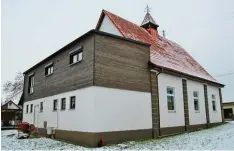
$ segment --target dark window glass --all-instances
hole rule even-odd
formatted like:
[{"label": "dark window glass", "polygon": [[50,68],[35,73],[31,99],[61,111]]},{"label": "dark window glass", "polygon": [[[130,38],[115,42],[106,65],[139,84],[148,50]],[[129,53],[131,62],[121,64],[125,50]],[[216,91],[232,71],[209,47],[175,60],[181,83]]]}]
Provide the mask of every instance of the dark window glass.
[{"label": "dark window glass", "polygon": [[53,105],[53,110],[57,110],[57,100],[58,99],[54,100]]},{"label": "dark window glass", "polygon": [[61,101],[61,110],[65,110],[66,108],[66,98],[62,98]]},{"label": "dark window glass", "polygon": [[75,109],[76,98],[77,97],[74,96],[70,97],[70,109]]},{"label": "dark window glass", "polygon": [[29,95],[30,94],[34,92],[33,90],[34,84],[34,75],[30,76],[29,77],[28,90]]},{"label": "dark window glass", "polygon": [[33,111],[33,104],[31,104],[30,113],[34,112]]},{"label": "dark window glass", "polygon": [[43,112],[43,102],[40,102],[40,112]]},{"label": "dark window glass", "polygon": [[175,110],[174,101],[174,96],[167,96],[167,100],[168,110]]},{"label": "dark window glass", "polygon": [[198,99],[194,99],[194,108],[197,112],[199,109],[199,104]]}]

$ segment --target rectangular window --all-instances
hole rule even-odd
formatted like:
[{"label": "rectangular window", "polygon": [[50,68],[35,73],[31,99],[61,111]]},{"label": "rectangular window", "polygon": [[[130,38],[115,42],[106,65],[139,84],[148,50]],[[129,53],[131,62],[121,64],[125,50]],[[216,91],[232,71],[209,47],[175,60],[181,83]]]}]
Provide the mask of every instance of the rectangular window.
[{"label": "rectangular window", "polygon": [[53,73],[53,64],[49,64],[51,65],[47,65],[45,68],[45,76],[47,76]]},{"label": "rectangular window", "polygon": [[57,110],[57,108],[58,100],[56,98],[53,103],[53,110]]},{"label": "rectangular window", "polygon": [[79,62],[83,60],[83,52],[81,47],[80,49],[74,52],[70,53],[70,64],[75,64],[73,63]]},{"label": "rectangular window", "polygon": [[215,95],[212,95],[212,105],[213,111],[216,111],[216,99]]},{"label": "rectangular window", "polygon": [[61,110],[65,110],[66,108],[66,98],[62,98],[61,101]]},{"label": "rectangular window", "polygon": [[29,78],[28,89],[28,93],[31,94],[35,91],[33,90],[34,84],[34,75],[30,75]]},{"label": "rectangular window", "polygon": [[29,109],[29,105],[26,105],[26,113],[28,113]]},{"label": "rectangular window", "polygon": [[75,109],[76,98],[77,97],[74,96],[70,97],[70,109]]},{"label": "rectangular window", "polygon": [[175,99],[174,101],[175,95],[174,88],[170,87],[167,87],[167,104],[168,110],[175,110]]},{"label": "rectangular window", "polygon": [[34,112],[33,111],[33,104],[31,104],[30,113]]},{"label": "rectangular window", "polygon": [[43,102],[40,102],[40,112],[43,112]]},{"label": "rectangular window", "polygon": [[199,95],[198,91],[193,91],[193,95],[194,105],[194,109],[195,111],[199,111]]}]

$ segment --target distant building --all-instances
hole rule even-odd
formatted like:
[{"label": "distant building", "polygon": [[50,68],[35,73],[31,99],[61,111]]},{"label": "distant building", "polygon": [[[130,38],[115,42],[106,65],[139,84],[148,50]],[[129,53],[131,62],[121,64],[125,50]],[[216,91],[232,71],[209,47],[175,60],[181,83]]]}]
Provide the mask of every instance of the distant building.
[{"label": "distant building", "polygon": [[98,141],[103,138],[106,144],[116,143],[124,141],[155,138],[162,136],[169,135],[202,128],[206,128],[223,122],[222,97],[221,88],[225,86],[217,81],[184,49],[179,45],[159,35],[157,29],[159,26],[148,11],[140,26],[107,11],[103,10],[101,14],[95,30],[92,30],[86,33],[24,72],[24,76],[23,119],[26,122],[33,123],[41,133],[46,132],[46,127],[51,127],[55,128],[56,138],[74,142],[90,146],[96,146]]},{"label": "distant building", "polygon": [[227,102],[223,103],[224,118],[228,120],[232,119],[233,121],[234,119],[234,102]]},{"label": "distant building", "polygon": [[1,106],[1,126],[4,127],[8,127],[17,125],[22,119],[22,108],[16,104],[12,101],[9,101],[5,103]]}]

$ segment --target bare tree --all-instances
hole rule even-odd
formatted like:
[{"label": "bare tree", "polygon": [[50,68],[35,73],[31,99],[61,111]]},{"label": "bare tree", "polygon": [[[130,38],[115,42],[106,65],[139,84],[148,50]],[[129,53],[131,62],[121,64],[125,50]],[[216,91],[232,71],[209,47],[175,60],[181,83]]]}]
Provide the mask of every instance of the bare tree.
[{"label": "bare tree", "polygon": [[3,91],[6,95],[6,99],[9,100],[14,100],[20,98],[21,95],[23,91],[24,79],[23,74],[20,72],[18,72],[14,80],[12,81],[8,81],[5,83],[4,83],[3,87]]}]

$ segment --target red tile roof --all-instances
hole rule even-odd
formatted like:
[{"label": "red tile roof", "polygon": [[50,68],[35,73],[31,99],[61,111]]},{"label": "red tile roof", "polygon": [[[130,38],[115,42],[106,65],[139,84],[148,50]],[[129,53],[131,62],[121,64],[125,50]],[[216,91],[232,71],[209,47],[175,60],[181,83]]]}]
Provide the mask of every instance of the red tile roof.
[{"label": "red tile roof", "polygon": [[[163,37],[159,36],[159,38],[157,39],[149,34],[145,29],[131,22],[120,17],[105,10],[104,9],[101,16],[106,15],[107,15],[120,32],[125,38],[129,38],[135,40],[140,41],[151,44],[151,53],[150,60],[154,65],[172,70],[189,75],[201,78],[210,81],[217,83],[218,83],[201,65],[197,62],[179,45]],[[101,18],[100,19],[97,28],[100,26],[100,22]]]}]

